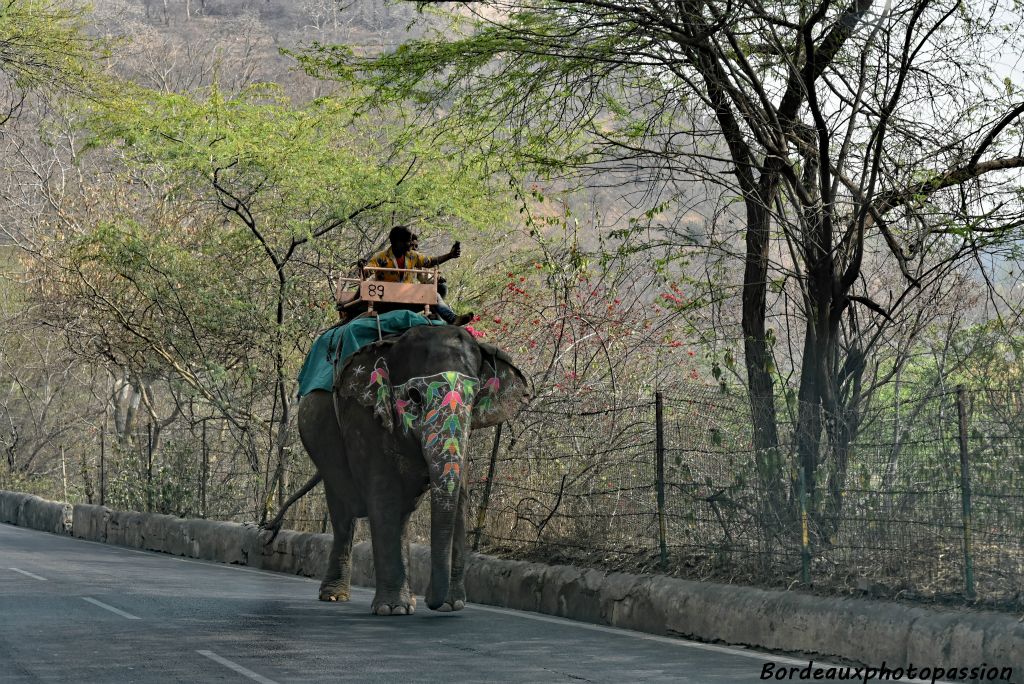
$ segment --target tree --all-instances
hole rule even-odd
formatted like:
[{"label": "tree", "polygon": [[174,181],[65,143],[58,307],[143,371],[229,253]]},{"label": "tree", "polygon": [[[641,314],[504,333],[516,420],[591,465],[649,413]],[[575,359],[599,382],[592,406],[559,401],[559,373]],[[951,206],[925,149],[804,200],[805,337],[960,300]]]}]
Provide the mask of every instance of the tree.
[{"label": "tree", "polygon": [[58,0],[4,0],[0,5],[0,106],[0,123],[5,123],[20,109],[29,93],[37,91],[85,96],[92,94],[99,80],[95,62],[105,56],[105,46],[86,32],[86,15],[84,10]]},{"label": "tree", "polygon": [[[81,369],[71,362],[71,357],[59,338],[25,328],[29,327],[22,314],[27,304],[24,290],[5,278],[0,283],[0,371],[5,379],[0,396],[0,450],[3,466],[0,470],[8,486],[16,486],[22,478],[27,479],[45,470],[47,466],[43,458],[48,448],[56,444],[72,445],[77,427],[85,412],[74,401]],[[0,253],[2,261],[16,261],[7,249]],[[17,263],[4,263],[4,270],[22,271]]]},{"label": "tree", "polygon": [[[1024,108],[1014,82],[993,79],[989,65],[993,48],[1016,55],[1020,18],[1009,5],[981,9],[951,0],[927,0],[879,6],[869,0],[815,3],[633,0],[497,0],[460,4],[451,33],[408,42],[380,57],[362,57],[342,48],[321,47],[305,56],[311,73],[364,80],[376,86],[377,102],[399,100],[422,104],[429,126],[469,121],[486,134],[467,142],[503,154],[508,164],[550,174],[626,170],[647,181],[678,186],[698,180],[735,199],[725,218],[737,221],[740,239],[742,348],[759,476],[780,515],[788,474],[782,455],[788,437],[781,433],[774,315],[800,322],[794,362],[799,411],[793,437],[798,466],[806,478],[812,514],[828,537],[837,524],[850,442],[856,434],[865,400],[864,371],[901,316],[941,286],[943,277],[992,244],[1015,239],[1024,220],[1020,196],[1021,120]],[[671,236],[673,227],[657,224],[664,207],[650,207],[642,228]],[[889,267],[901,275],[898,287],[880,284],[872,273]],[[825,458],[830,459],[827,488],[820,481]],[[451,103],[436,122],[437,103]],[[686,236],[678,245],[702,246]],[[772,295],[791,293],[774,304]]]},{"label": "tree", "polygon": [[[21,237],[9,217],[21,207],[23,196],[4,183],[2,210],[5,219],[0,231],[0,285],[3,291],[3,326],[0,365],[7,389],[0,398],[0,415],[4,426],[1,441],[9,477],[35,476],[46,467],[41,456],[59,443],[69,445],[82,414],[75,402],[79,369],[68,364],[68,357],[57,341],[24,320],[24,310],[28,307],[19,284],[24,275],[17,253],[6,244]],[[87,34],[85,10],[58,0],[5,0],[0,3],[0,126],[7,153],[5,175],[13,172],[27,144],[12,127],[12,119],[25,109],[25,104],[34,93],[41,102],[50,103],[71,97],[95,97],[103,80],[97,67],[107,54],[105,42]]]},{"label": "tree", "polygon": [[[62,210],[55,237],[40,249],[39,269],[55,287],[59,310],[85,312],[71,318],[70,336],[91,340],[92,351],[132,370],[143,403],[152,402],[145,379],[163,379],[171,393],[201,400],[232,422],[243,436],[254,472],[265,462],[272,473],[261,499],[276,491],[280,503],[287,487],[296,374],[311,333],[331,323],[333,283],[395,223],[415,223],[429,233],[434,226],[466,231],[500,219],[502,200],[472,167],[450,160],[442,141],[419,141],[403,137],[399,119],[360,120],[345,100],[330,97],[297,107],[272,86],[259,86],[231,98],[214,87],[202,98],[135,89],[97,109],[90,121],[93,153],[120,168],[86,189],[81,199],[100,211]],[[257,456],[257,443],[268,451],[265,459]]]}]

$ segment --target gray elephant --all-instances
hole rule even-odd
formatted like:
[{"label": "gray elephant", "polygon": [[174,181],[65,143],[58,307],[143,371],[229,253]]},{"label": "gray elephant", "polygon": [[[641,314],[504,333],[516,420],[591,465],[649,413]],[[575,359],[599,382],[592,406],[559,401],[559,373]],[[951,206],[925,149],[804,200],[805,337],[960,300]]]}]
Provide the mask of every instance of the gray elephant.
[{"label": "gray elephant", "polygon": [[351,554],[355,518],[369,518],[376,578],[372,612],[381,615],[411,614],[416,603],[409,586],[406,526],[422,495],[431,491],[431,575],[426,600],[431,610],[460,610],[466,601],[463,577],[466,514],[465,459],[471,430],[496,425],[516,414],[529,398],[529,382],[501,350],[479,342],[463,329],[452,326],[420,326],[363,348],[335,368],[333,394],[314,390],[301,398],[297,412],[301,440],[322,477],[335,538],[320,590],[321,601],[346,601],[350,596]]}]

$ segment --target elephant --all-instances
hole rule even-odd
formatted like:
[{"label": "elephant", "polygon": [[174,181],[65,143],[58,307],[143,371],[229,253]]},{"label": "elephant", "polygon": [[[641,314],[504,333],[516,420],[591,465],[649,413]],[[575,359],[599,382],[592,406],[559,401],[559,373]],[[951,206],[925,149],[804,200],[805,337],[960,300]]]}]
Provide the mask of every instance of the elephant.
[{"label": "elephant", "polygon": [[335,538],[318,596],[325,601],[348,601],[350,596],[352,542],[356,518],[369,518],[377,587],[370,611],[378,615],[413,614],[416,600],[409,587],[407,522],[425,493],[431,491],[431,569],[426,601],[431,610],[452,611],[463,608],[466,600],[464,581],[466,515],[465,456],[471,429],[497,425],[515,415],[530,398],[530,382],[503,351],[479,341],[463,329],[455,326],[418,326],[366,346],[335,367],[333,392],[311,391],[299,400],[298,428],[301,441],[321,475]]}]

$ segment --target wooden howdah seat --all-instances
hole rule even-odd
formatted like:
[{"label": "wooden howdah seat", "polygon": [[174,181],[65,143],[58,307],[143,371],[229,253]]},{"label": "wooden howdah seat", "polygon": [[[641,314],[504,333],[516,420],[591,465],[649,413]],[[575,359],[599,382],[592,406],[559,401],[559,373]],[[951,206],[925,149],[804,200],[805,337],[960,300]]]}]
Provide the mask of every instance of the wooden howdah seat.
[{"label": "wooden howdah seat", "polygon": [[[431,307],[436,306],[438,299],[437,285],[439,276],[438,269],[407,269],[366,266],[363,270],[364,278],[341,278],[338,283],[336,297],[338,311],[349,320],[359,317],[377,315],[391,310],[402,309],[421,311],[426,316],[430,317],[432,312]],[[419,282],[389,282],[373,279],[373,275],[378,272],[412,273]],[[358,286],[358,294],[354,290]]]}]

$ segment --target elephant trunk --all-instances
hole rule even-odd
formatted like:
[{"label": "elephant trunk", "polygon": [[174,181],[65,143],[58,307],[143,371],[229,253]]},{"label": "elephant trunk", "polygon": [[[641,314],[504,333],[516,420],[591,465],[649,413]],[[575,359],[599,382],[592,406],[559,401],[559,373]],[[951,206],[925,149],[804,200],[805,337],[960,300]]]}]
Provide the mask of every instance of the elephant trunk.
[{"label": "elephant trunk", "polygon": [[452,378],[449,391],[441,405],[441,417],[435,423],[440,427],[436,433],[428,431],[422,435],[423,454],[428,464],[431,489],[431,579],[426,599],[429,608],[438,610],[449,599],[449,588],[452,571],[453,544],[464,544],[465,539],[455,539],[454,534],[464,534],[464,524],[459,525],[459,516],[464,514],[464,509],[459,504],[466,450],[470,432],[472,387],[459,378]]},{"label": "elephant trunk", "polygon": [[[428,468],[431,493],[431,577],[426,598],[428,607],[437,610],[449,602],[451,610],[460,608],[464,597],[449,598],[453,561],[453,543],[457,552],[454,560],[460,578],[465,531],[463,506],[459,506],[464,464],[472,418],[473,401],[479,379],[453,371],[447,371],[433,376],[412,379],[395,390],[395,413],[407,435],[410,430],[418,435],[423,456]],[[463,538],[454,538],[459,533]]]},{"label": "elephant trunk", "polygon": [[449,492],[447,484],[440,485],[444,488],[440,490],[432,468],[431,479],[432,483],[431,502],[431,571],[429,587],[426,598],[429,609],[435,610],[442,606],[448,597],[451,573],[452,549],[456,516],[459,510],[458,502],[460,482],[456,481],[453,489]]}]

